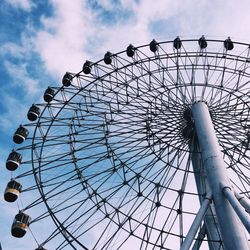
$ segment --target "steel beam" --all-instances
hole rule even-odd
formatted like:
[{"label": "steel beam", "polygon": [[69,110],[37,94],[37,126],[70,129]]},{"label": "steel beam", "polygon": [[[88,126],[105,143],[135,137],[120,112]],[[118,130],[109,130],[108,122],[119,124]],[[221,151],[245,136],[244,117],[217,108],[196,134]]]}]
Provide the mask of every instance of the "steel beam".
[{"label": "steel beam", "polygon": [[199,231],[196,239],[194,244],[192,248],[192,250],[199,250],[201,245],[204,238],[206,237],[207,233],[206,225],[204,224],[203,224]]},{"label": "steel beam", "polygon": [[233,189],[234,194],[235,196],[243,207],[245,208],[246,212],[250,214],[250,204],[249,199],[245,196],[241,194],[240,194]]},{"label": "steel beam", "polygon": [[248,214],[240,203],[234,195],[234,194],[230,187],[227,186],[222,183],[221,185],[223,193],[234,209],[234,211],[235,211],[249,233],[250,233],[250,219],[249,214]]},{"label": "steel beam", "polygon": [[216,137],[215,131],[213,126],[211,117],[207,106],[205,102],[197,102],[192,105],[192,118],[194,122],[195,128],[202,154],[202,160],[205,167],[209,185],[211,189],[217,217],[218,222],[224,246],[226,250],[233,250],[238,249],[245,250],[249,250],[249,246],[248,241],[245,234],[245,231],[242,224],[238,218],[235,212],[223,194],[221,187],[221,182],[230,187],[230,181],[227,175],[226,165],[224,162],[218,141]]},{"label": "steel beam", "polygon": [[[201,156],[200,149],[197,142],[197,137],[195,136],[194,135],[189,145],[190,150],[191,154],[193,168],[195,179],[197,189],[200,199],[200,203],[201,205],[204,199],[203,195],[204,196],[207,193],[211,193],[211,191],[207,181],[205,170],[203,165]],[[208,210],[206,212],[204,219],[204,225],[206,228],[206,233],[210,250],[216,250],[220,249],[221,243],[220,244],[221,238],[219,232],[218,224],[217,221],[215,213],[214,204],[210,203]]]},{"label": "steel beam", "polygon": [[181,247],[181,250],[189,250],[191,246],[201,224],[207,210],[211,201],[212,195],[213,194],[208,194],[207,196],[202,203],[200,208],[193,222],[185,239]]}]

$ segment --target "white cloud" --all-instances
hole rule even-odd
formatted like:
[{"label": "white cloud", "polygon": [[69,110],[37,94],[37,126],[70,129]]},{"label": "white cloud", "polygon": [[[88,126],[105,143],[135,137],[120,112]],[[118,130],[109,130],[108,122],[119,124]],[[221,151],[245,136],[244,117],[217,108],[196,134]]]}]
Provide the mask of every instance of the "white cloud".
[{"label": "white cloud", "polygon": [[22,35],[21,38],[20,44],[12,42],[8,42],[3,44],[0,48],[0,54],[3,59],[5,56],[26,61],[31,58],[32,54],[34,50],[34,45],[33,38],[28,35],[32,32],[29,28],[29,31],[25,30]]},{"label": "white cloud", "polygon": [[0,55],[3,56],[9,55],[13,56],[17,58],[22,58],[24,55],[23,51],[23,47],[13,42],[8,42],[10,43],[3,44],[0,49]]},{"label": "white cloud", "polygon": [[[15,130],[19,125],[21,123],[24,121],[26,122],[26,116],[30,103],[29,104],[21,102],[18,98],[14,97],[7,93],[5,93],[2,97],[1,102],[3,103],[7,103],[5,112],[1,114],[1,130],[7,134],[8,134],[10,138],[12,138],[12,134],[16,131]],[[8,145],[11,146],[13,145]]]},{"label": "white cloud", "polygon": [[[126,20],[117,18],[114,23],[108,25],[100,22],[95,9],[90,9],[86,1],[75,0],[73,5],[70,1],[64,0],[53,0],[52,4],[54,12],[53,16],[42,18],[43,28],[37,32],[34,42],[36,45],[36,50],[40,55],[48,72],[53,75],[62,76],[66,70],[74,72],[80,71],[83,63],[86,59],[99,60],[108,49],[115,52],[125,49],[130,42],[136,45],[144,44],[150,42],[154,35],[150,32],[150,25],[158,20],[165,20],[168,27],[161,29],[167,33],[157,34],[161,39],[172,39],[166,30],[176,29],[170,34],[183,35],[198,36],[202,34],[216,35],[220,29],[216,18],[209,20],[209,15],[217,16],[216,11],[210,5],[208,1],[159,1],[154,4],[148,0],[137,1],[125,0],[120,1],[124,12],[125,11],[132,13]],[[109,11],[120,11],[120,9],[109,0],[103,0],[99,2],[102,7]],[[176,24],[171,28],[172,23],[168,22],[169,17]],[[222,32],[223,37],[225,32]]]},{"label": "white cloud", "polygon": [[83,1],[79,0],[74,1],[73,5],[71,1],[63,0],[53,0],[52,3],[55,15],[52,17],[43,17],[42,22],[44,26],[44,29],[38,32],[36,38],[36,47],[37,51],[41,56],[49,73],[61,76],[65,71],[75,71],[80,70],[83,59],[84,61],[83,54],[84,49],[87,45],[87,38],[92,35],[91,30],[93,24],[92,17],[84,5]]},{"label": "white cloud", "polygon": [[112,2],[113,1],[107,0],[102,0],[98,1],[99,5],[101,5],[102,7],[103,8],[107,10],[113,10],[115,6]]},{"label": "white cloud", "polygon": [[29,95],[37,93],[38,90],[39,92],[38,84],[38,80],[36,80],[30,77],[27,71],[27,65],[25,64],[15,64],[11,62],[7,61],[4,62],[4,63],[6,70],[8,73],[13,79],[15,85],[23,88],[24,92],[27,91],[27,93],[25,94]]},{"label": "white cloud", "polygon": [[[239,6],[235,0],[230,0],[225,4],[215,1],[202,0],[172,1],[168,0],[162,1],[152,4],[152,1],[148,0],[135,1],[129,0],[121,0],[119,9],[111,0],[103,0],[98,3],[104,8],[109,11],[126,11],[132,13],[126,20],[117,18],[114,23],[108,25],[100,22],[95,9],[90,9],[87,1],[75,0],[73,5],[71,1],[63,0],[52,0],[53,15],[49,16],[43,16],[41,20],[43,26],[30,40],[33,44],[35,50],[40,56],[45,65],[47,72],[55,76],[60,77],[67,71],[75,72],[80,71],[83,63],[86,59],[99,60],[108,49],[115,52],[126,48],[129,43],[133,43],[137,45],[148,43],[152,38],[167,39],[171,39],[173,34],[184,36],[199,36],[203,34],[218,37],[224,37],[230,35],[237,37],[249,37],[249,32],[242,23],[242,16],[244,16],[246,22],[249,19],[247,11],[249,6],[249,1],[243,0]],[[158,20],[163,20],[162,25],[166,25],[160,30],[163,31],[155,36],[150,29],[150,25]],[[7,0],[17,4],[22,2],[22,6],[31,6],[31,1],[11,0]],[[21,53],[14,45],[7,49]],[[22,44],[23,47],[30,47],[30,45]],[[173,30],[170,34],[168,30]]]},{"label": "white cloud", "polygon": [[32,10],[31,9],[36,5],[31,1],[33,0],[6,0],[6,2],[12,6],[12,7],[21,9],[28,12]]}]

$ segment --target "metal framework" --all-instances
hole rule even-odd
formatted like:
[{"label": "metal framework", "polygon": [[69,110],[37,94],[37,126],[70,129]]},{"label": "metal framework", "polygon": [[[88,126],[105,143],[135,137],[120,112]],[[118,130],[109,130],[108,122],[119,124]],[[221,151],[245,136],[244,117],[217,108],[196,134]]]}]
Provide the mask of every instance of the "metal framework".
[{"label": "metal framework", "polygon": [[249,249],[248,241],[250,228],[249,215],[250,169],[250,131],[249,111],[250,107],[250,49],[248,44],[232,42],[230,38],[223,40],[215,40],[202,38],[181,40],[178,36],[174,41],[158,42],[154,40],[149,44],[136,47],[131,45],[124,51],[114,54],[107,52],[101,61],[84,63],[82,72],[65,74],[62,87],[51,87],[46,96],[44,103],[33,105],[29,111],[29,118],[33,121],[22,125],[23,136],[15,136],[17,142],[24,141],[22,145],[15,147],[15,151],[22,155],[22,161],[11,177],[22,185],[22,191],[18,190],[17,209],[30,215],[32,219],[29,228],[31,234],[35,239],[33,249],[122,249],[154,250],[167,249],[212,249],[241,250]]}]

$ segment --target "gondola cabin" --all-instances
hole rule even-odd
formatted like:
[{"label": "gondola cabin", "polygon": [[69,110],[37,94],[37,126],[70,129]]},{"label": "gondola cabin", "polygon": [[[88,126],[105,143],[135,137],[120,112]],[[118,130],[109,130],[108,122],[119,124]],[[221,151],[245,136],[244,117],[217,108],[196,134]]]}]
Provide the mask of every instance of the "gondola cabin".
[{"label": "gondola cabin", "polygon": [[198,43],[201,49],[205,49],[207,46],[207,42],[204,36],[202,36],[198,41]]},{"label": "gondola cabin", "polygon": [[20,125],[18,129],[16,131],[13,137],[13,141],[18,144],[19,144],[23,143],[26,139],[28,135],[28,130],[26,128],[21,125]]},{"label": "gondola cabin", "polygon": [[17,200],[20,194],[22,187],[22,185],[16,181],[14,180],[10,180],[12,181],[9,181],[5,190],[4,197],[5,201],[9,202],[13,202]]},{"label": "gondola cabin", "polygon": [[70,86],[72,81],[73,77],[70,73],[66,72],[64,76],[63,75],[62,84],[67,87]]},{"label": "gondola cabin", "polygon": [[92,64],[93,63],[87,60],[84,64],[83,66],[83,70],[82,68],[84,74],[90,74],[91,72]]},{"label": "gondola cabin", "polygon": [[158,47],[159,47],[158,43],[153,39],[150,43],[149,46],[151,51],[155,53],[156,52],[158,51]]},{"label": "gondola cabin", "polygon": [[173,43],[174,48],[178,50],[179,49],[181,48],[182,44],[182,42],[178,36],[177,36]]},{"label": "gondola cabin", "polygon": [[105,64],[109,64],[108,65],[112,63],[112,53],[108,51],[104,56],[104,60]]},{"label": "gondola cabin", "polygon": [[126,52],[128,57],[133,57],[135,53],[136,48],[131,44],[127,47]]},{"label": "gondola cabin", "polygon": [[29,225],[31,221],[31,217],[28,215],[22,212],[19,212],[15,217],[15,218],[12,225],[11,232],[12,236],[19,238],[23,237],[26,233],[28,229]]},{"label": "gondola cabin", "polygon": [[40,108],[33,104],[30,108],[27,114],[27,117],[30,121],[34,121],[39,117],[40,113]]},{"label": "gondola cabin", "polygon": [[15,151],[12,151],[9,155],[6,162],[6,168],[11,171],[13,171],[17,169],[21,163],[22,157],[23,156],[19,153]]},{"label": "gondola cabin", "polygon": [[226,50],[232,50],[234,47],[234,45],[231,39],[230,38],[229,36],[228,39],[227,38],[224,42],[224,46]]},{"label": "gondola cabin", "polygon": [[55,93],[54,89],[53,89],[49,87],[48,87],[45,92],[43,97],[45,102],[49,102],[48,103],[52,101],[55,95]]}]

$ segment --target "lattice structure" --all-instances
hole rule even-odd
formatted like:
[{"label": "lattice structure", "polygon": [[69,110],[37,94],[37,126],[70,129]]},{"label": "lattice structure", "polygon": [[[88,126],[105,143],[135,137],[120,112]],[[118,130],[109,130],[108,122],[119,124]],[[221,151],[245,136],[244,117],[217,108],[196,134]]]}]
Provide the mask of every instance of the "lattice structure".
[{"label": "lattice structure", "polygon": [[[239,199],[248,204],[250,185],[249,179],[250,173],[249,163],[250,121],[249,117],[250,93],[249,44],[232,42],[230,38],[223,40],[206,40],[204,36],[199,39],[183,40],[177,37],[174,41],[158,42],[154,40],[149,44],[136,47],[131,45],[124,51],[114,54],[107,52],[102,60],[95,62],[86,61],[80,73],[66,73],[63,79],[63,87],[49,87],[44,94],[44,103],[33,105],[28,112],[30,122],[19,127],[14,136],[14,141],[18,144],[23,144],[15,148],[7,161],[7,168],[15,173],[5,191],[6,199],[16,200],[20,211],[13,224],[15,231],[19,228],[21,232],[17,237],[29,230],[34,234],[39,249],[180,249],[186,238],[191,239],[194,249],[226,249],[218,221],[211,184],[207,179],[207,168],[204,163],[201,143],[197,138],[197,127],[193,116],[194,104],[201,103],[206,106],[215,131],[231,188]],[[205,207],[206,214],[202,213],[201,220],[193,236],[187,236],[190,228],[200,212],[200,207]],[[46,230],[41,229],[46,222]]]}]

